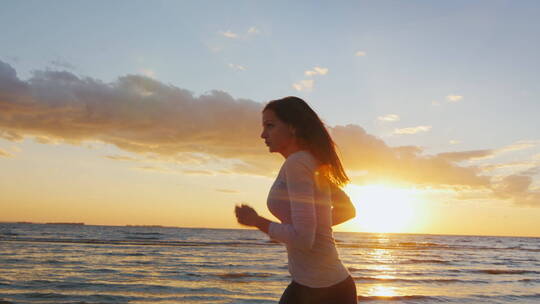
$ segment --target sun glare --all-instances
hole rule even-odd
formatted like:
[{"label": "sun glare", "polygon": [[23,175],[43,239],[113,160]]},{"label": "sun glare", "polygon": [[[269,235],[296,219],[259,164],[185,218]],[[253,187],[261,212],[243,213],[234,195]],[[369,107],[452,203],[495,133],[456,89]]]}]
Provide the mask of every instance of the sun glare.
[{"label": "sun glare", "polygon": [[388,286],[376,285],[371,288],[368,293],[370,296],[385,297],[393,297],[398,295],[398,294],[395,287]]},{"label": "sun glare", "polygon": [[412,228],[417,223],[419,209],[417,198],[418,190],[414,189],[399,188],[388,186],[381,184],[369,184],[371,185],[360,186],[348,185],[345,190],[350,196],[357,210],[357,217],[350,223],[356,227],[350,227],[356,231],[373,232],[404,232]]}]

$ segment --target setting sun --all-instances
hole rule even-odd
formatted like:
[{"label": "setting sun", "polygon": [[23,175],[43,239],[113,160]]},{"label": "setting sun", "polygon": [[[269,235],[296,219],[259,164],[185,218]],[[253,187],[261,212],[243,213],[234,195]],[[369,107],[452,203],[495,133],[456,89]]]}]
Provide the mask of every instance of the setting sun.
[{"label": "setting sun", "polygon": [[368,232],[401,232],[411,229],[413,225],[417,224],[420,218],[418,215],[421,209],[418,205],[418,190],[414,189],[399,188],[378,184],[369,184],[371,185],[359,186],[350,185],[346,187],[346,191],[350,196],[357,210],[357,217],[351,223],[351,228],[357,230]]}]

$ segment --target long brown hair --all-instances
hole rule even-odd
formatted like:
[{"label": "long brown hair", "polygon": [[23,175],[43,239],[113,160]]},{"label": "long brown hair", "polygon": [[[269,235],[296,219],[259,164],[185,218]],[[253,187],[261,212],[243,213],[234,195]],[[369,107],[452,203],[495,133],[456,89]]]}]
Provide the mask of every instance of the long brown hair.
[{"label": "long brown hair", "polygon": [[321,164],[319,172],[331,182],[336,185],[341,187],[347,183],[349,179],[344,170],[340,160],[336,153],[335,144],[322,121],[306,102],[300,98],[292,96],[287,97],[271,101],[266,104],[263,110],[272,110],[281,121],[295,128],[295,135],[299,140],[300,145],[305,146]]}]

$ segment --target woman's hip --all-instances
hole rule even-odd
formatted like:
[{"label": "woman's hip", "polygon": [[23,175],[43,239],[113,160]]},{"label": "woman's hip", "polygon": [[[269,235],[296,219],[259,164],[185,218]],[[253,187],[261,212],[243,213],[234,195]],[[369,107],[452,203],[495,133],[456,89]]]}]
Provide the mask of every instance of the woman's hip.
[{"label": "woman's hip", "polygon": [[281,298],[279,304],[327,304],[356,304],[357,300],[356,287],[354,281],[350,275],[346,279],[332,286],[321,288],[313,288],[305,286],[293,281],[288,285]]}]

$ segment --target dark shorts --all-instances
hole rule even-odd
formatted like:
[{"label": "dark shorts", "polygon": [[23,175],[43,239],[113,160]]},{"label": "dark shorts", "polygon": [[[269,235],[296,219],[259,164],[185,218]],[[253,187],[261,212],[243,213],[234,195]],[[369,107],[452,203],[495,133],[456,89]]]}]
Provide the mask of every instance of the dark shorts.
[{"label": "dark shorts", "polygon": [[345,280],[329,287],[321,288],[312,288],[299,284],[294,281],[290,283],[284,292],[278,304],[357,304],[357,296],[355,283],[351,276],[348,276]]}]

